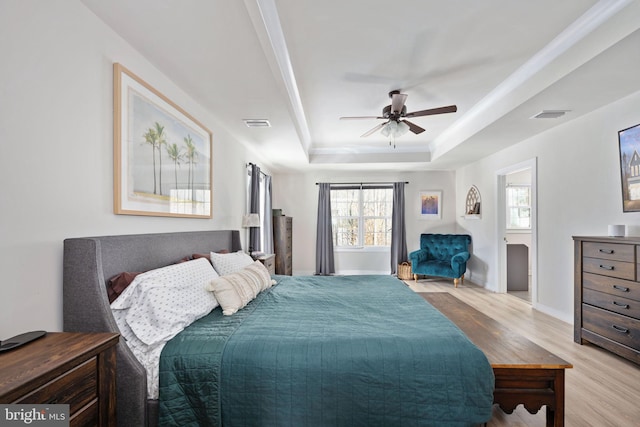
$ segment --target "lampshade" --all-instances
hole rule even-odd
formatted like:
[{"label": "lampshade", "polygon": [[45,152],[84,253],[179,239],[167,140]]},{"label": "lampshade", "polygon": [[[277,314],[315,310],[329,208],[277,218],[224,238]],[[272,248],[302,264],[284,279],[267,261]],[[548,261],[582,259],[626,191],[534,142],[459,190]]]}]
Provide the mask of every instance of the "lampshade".
[{"label": "lampshade", "polygon": [[381,132],[385,137],[389,137],[393,139],[397,137],[401,136],[408,132],[409,126],[405,122],[401,121],[399,122],[394,120],[390,120],[382,129]]},{"label": "lampshade", "polygon": [[260,225],[260,219],[259,214],[255,213],[251,213],[251,214],[244,215],[242,219],[242,227],[244,228],[255,227],[259,227]]},{"label": "lampshade", "polygon": [[399,122],[398,123],[397,128],[397,132],[396,136],[401,136],[407,133],[409,130],[410,129],[408,124],[407,124],[403,121]]},{"label": "lampshade", "polygon": [[397,130],[397,122],[391,120],[382,128],[381,132],[383,136],[388,137],[394,137]]}]

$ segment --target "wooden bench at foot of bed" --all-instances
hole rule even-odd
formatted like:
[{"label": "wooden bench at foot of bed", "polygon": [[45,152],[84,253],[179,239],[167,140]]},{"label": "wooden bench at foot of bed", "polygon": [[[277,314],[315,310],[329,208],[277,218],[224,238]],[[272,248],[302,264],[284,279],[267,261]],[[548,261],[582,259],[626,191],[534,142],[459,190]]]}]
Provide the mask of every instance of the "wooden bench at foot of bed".
[{"label": "wooden bench at foot of bed", "polygon": [[571,364],[525,338],[511,331],[501,324],[461,301],[448,293],[420,293],[420,295],[459,327],[469,338],[477,346],[484,352],[493,368],[495,379],[494,402],[507,413],[511,413],[520,403],[533,415],[546,405],[546,426],[564,426],[565,380],[565,369],[572,368]]}]

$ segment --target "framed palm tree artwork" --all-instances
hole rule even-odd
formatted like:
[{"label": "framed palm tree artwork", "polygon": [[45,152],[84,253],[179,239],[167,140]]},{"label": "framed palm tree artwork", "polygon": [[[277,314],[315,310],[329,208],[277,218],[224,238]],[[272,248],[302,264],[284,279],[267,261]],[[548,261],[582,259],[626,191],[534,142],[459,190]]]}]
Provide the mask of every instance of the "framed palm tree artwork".
[{"label": "framed palm tree artwork", "polygon": [[114,214],[202,218],[212,218],[212,137],[210,131],[185,111],[119,63],[114,63]]}]

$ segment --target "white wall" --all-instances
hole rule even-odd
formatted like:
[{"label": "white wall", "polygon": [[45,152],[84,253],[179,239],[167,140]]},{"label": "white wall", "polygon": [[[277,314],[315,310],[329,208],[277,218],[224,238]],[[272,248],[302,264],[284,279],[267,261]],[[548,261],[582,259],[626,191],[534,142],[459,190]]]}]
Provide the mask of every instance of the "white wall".
[{"label": "white wall", "polygon": [[[293,217],[293,270],[296,275],[311,274],[315,273],[315,251],[318,189],[317,182],[381,182],[408,181],[405,190],[408,252],[419,249],[419,235],[424,232],[451,233],[456,232],[455,205],[455,175],[454,171],[414,172],[402,172],[396,173],[364,171],[353,172],[335,171],[317,171],[303,174],[279,174],[274,176],[273,207],[282,209],[284,214]],[[369,252],[359,251],[343,252],[335,251],[336,274],[390,274],[390,256],[388,251]],[[442,190],[443,194],[442,216],[440,220],[419,220],[419,192],[424,190]]]},{"label": "white wall", "polygon": [[[64,238],[95,235],[239,228],[245,200],[245,162],[257,160],[223,130],[211,115],[163,75],[77,1],[21,1],[3,2],[0,21],[0,139],[2,146],[0,161],[0,273],[0,340],[30,330],[62,330],[62,251]],[[207,126],[213,133],[213,220],[113,215],[112,86],[112,62],[120,62]]]},{"label": "white wall", "polygon": [[607,235],[607,224],[627,224],[631,234],[640,235],[640,213],[622,213],[620,173],[617,132],[640,122],[640,91],[583,117],[555,128],[456,171],[456,185],[458,205],[463,206],[465,190],[474,183],[482,193],[483,218],[478,221],[460,221],[460,227],[472,233],[474,244],[474,257],[469,265],[472,280],[495,290],[498,278],[496,267],[496,212],[497,170],[537,157],[538,227],[538,295],[537,308],[569,322],[573,319],[573,235]]}]

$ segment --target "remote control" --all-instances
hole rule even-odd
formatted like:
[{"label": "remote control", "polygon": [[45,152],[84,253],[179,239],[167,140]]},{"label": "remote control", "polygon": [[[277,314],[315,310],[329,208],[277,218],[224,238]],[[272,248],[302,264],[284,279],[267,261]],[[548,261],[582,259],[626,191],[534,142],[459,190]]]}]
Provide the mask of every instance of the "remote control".
[{"label": "remote control", "polygon": [[0,341],[0,352],[10,350],[21,346],[36,339],[46,335],[46,331],[33,331],[17,335],[4,341]]}]

